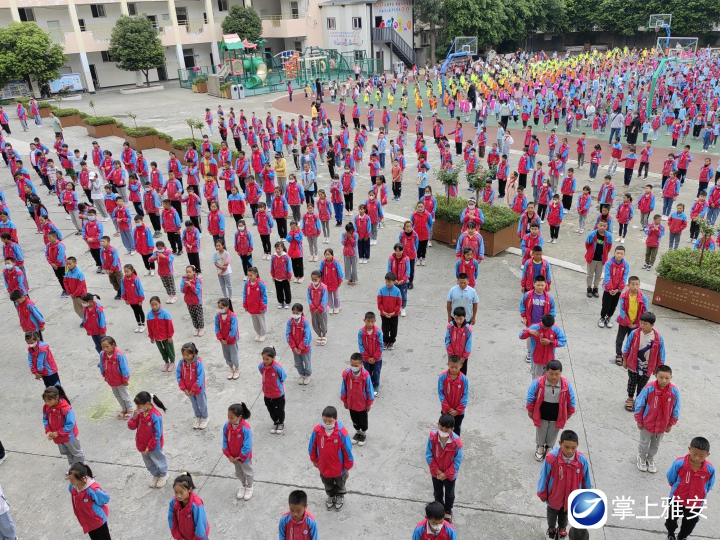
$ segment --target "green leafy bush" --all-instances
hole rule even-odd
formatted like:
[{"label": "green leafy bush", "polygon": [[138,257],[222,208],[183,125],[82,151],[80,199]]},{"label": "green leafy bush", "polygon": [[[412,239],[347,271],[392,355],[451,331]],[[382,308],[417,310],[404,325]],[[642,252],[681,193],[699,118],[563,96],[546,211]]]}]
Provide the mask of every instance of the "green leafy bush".
[{"label": "green leafy bush", "polygon": [[196,78],[191,82],[194,84],[208,83],[207,82],[207,77],[203,75]]},{"label": "green leafy bush", "polygon": [[[506,206],[495,206],[479,201],[478,206],[482,210],[485,220],[481,228],[481,230],[491,233],[497,232],[509,226],[515,225],[521,217]],[[459,197],[452,197],[448,200],[445,196],[437,196],[436,219],[451,223],[460,223],[460,217],[467,204],[467,200]]]},{"label": "green leafy bush", "polygon": [[199,149],[202,143],[202,141],[198,139],[186,138],[182,138],[180,139],[176,139],[172,140],[172,146],[174,149],[182,151],[184,153],[187,149],[187,147],[190,142],[194,142],[197,148]]},{"label": "green leafy bush", "polygon": [[51,108],[53,106],[48,102],[38,102],[38,108],[41,109],[47,108]]},{"label": "green leafy bush", "polygon": [[98,126],[116,124],[115,118],[107,116],[102,116],[100,117],[87,117],[84,121],[85,124],[93,127]]},{"label": "green leafy bush", "polygon": [[80,117],[84,120],[90,117],[91,116],[87,113],[83,111],[80,111],[79,113]]},{"label": "green leafy bush", "polygon": [[173,137],[169,135],[162,132],[158,132],[157,131],[156,136],[164,140],[168,143],[172,143],[173,139]]},{"label": "green leafy bush", "polygon": [[140,126],[136,128],[124,128],[124,132],[128,137],[135,138],[154,135],[158,134],[157,130],[151,127],[145,126]]},{"label": "green leafy bush", "polygon": [[685,248],[674,251],[669,251],[663,254],[657,267],[657,274],[664,279],[674,282],[688,284],[720,293],[720,251],[710,251],[706,250],[703,257],[702,266],[699,265],[701,251]]},{"label": "green leafy bush", "polygon": [[231,87],[233,83],[222,83],[220,86],[220,90],[223,91],[229,90]]},{"label": "green leafy bush", "polygon": [[66,117],[76,115],[80,115],[80,111],[78,109],[74,108],[69,108],[63,109],[59,108],[55,108],[53,111],[56,116],[59,117]]}]

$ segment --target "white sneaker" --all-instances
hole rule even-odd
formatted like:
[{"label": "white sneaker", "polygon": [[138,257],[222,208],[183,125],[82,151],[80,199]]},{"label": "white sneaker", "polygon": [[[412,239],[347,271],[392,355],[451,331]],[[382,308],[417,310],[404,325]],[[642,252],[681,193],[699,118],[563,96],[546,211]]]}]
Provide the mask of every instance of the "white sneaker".
[{"label": "white sneaker", "polygon": [[136,326],[134,331],[135,333],[139,333],[140,331],[140,326],[138,326],[140,325]]},{"label": "white sneaker", "polygon": [[146,324],[145,326],[144,324],[139,327],[139,333],[144,333],[146,329]]},{"label": "white sneaker", "polygon": [[406,311],[405,309],[401,309],[401,317],[405,317],[406,315]]},{"label": "white sneaker", "polygon": [[149,276],[150,274],[150,270],[147,270],[144,274],[144,276]]},{"label": "white sneaker", "polygon": [[662,219],[663,220],[665,221],[668,220],[668,216],[664,216],[663,214]]},{"label": "white sneaker", "polygon": [[598,327],[603,328],[605,328],[606,324],[606,320],[604,317],[600,317],[599,321],[598,322]]},{"label": "white sneaker", "polygon": [[260,334],[258,342],[259,341],[260,342],[264,342],[266,337],[265,335],[261,335]]},{"label": "white sneaker", "polygon": [[648,470],[648,465],[646,459],[639,455],[637,457],[636,463],[637,467],[640,471],[645,472]]},{"label": "white sneaker", "polygon": [[245,490],[246,492],[246,488],[244,485],[240,487],[236,495],[236,498],[239,500],[244,500]]},{"label": "white sneaker", "polygon": [[625,238],[623,237],[620,238],[620,243],[623,244],[625,243]]},{"label": "white sneaker", "polygon": [[150,272],[150,276],[155,276],[155,270],[151,270]]},{"label": "white sneaker", "polygon": [[160,488],[164,487],[169,477],[169,473],[166,473],[164,476],[158,477],[156,486],[154,487]]},{"label": "white sneaker", "polygon": [[298,380],[298,384],[300,385],[304,385],[304,381],[305,377],[304,376],[300,376]]},{"label": "white sneaker", "polygon": [[158,483],[159,477],[152,477],[152,478],[148,484],[149,487],[152,488],[156,488]]},{"label": "white sneaker", "polygon": [[432,241],[429,240],[428,243],[428,247],[432,247]]},{"label": "white sneaker", "polygon": [[253,492],[254,489],[253,486],[246,486],[244,496],[244,500],[247,501],[251,499]]},{"label": "white sneaker", "polygon": [[311,377],[309,376],[305,376],[303,380],[303,384],[306,385],[308,385],[310,383]]},{"label": "white sneaker", "polygon": [[209,423],[209,417],[207,418],[201,418],[198,427],[198,429],[205,430]]},{"label": "white sneaker", "polygon": [[200,424],[201,419],[200,417],[196,417],[194,422],[193,425],[193,429],[198,429]]},{"label": "white sneaker", "polygon": [[657,472],[657,468],[655,464],[654,463],[654,459],[648,457],[646,461],[647,468],[647,472],[651,473],[655,473]]}]

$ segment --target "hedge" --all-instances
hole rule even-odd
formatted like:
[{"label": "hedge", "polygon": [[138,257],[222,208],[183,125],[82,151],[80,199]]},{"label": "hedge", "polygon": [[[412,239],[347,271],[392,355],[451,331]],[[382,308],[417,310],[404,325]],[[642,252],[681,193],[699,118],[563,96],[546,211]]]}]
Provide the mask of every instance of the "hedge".
[{"label": "hedge", "polygon": [[145,136],[156,135],[158,134],[158,131],[154,128],[146,126],[142,126],[135,128],[125,128],[124,131],[127,136],[133,138],[137,138]]},{"label": "hedge", "polygon": [[194,142],[198,150],[202,144],[202,140],[198,139],[186,138],[182,138],[180,139],[176,139],[172,140],[172,147],[177,150],[181,150],[183,153],[187,151],[187,147],[189,143]]},{"label": "hedge", "polygon": [[172,143],[173,139],[173,137],[169,135],[162,132],[158,132],[157,131],[156,136],[164,140],[168,143]]},{"label": "hedge", "polygon": [[674,251],[669,251],[663,254],[659,263],[656,268],[657,274],[662,278],[672,282],[688,284],[720,293],[720,251],[711,251],[705,250],[701,268],[699,264],[701,251],[685,248]]},{"label": "hedge", "polygon": [[[509,226],[515,225],[521,217],[508,207],[504,206],[496,206],[481,202],[477,204],[483,213],[485,221],[480,229],[490,233],[495,233]],[[460,217],[463,211],[467,206],[467,200],[459,197],[451,197],[448,201],[448,197],[440,194],[437,198],[436,218],[449,223],[460,223]]]},{"label": "hedge", "polygon": [[84,119],[85,124],[93,127],[107,125],[116,124],[116,120],[112,117],[106,116],[95,117],[90,116]]},{"label": "hedge", "polygon": [[76,115],[80,115],[80,111],[75,108],[68,108],[64,109],[53,107],[52,109],[54,114],[58,117],[64,117]]}]

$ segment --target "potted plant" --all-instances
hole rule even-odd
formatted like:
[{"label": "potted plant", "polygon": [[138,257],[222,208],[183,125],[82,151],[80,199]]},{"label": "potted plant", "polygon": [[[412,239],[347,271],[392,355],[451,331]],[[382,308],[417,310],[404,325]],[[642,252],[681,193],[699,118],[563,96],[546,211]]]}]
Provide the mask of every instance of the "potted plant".
[{"label": "potted plant", "polygon": [[124,140],[125,136],[125,131],[124,133],[125,125],[124,124],[118,121],[116,121],[116,123],[112,125],[112,135],[118,137],[123,138]]},{"label": "potted plant", "polygon": [[652,297],[652,303],[714,322],[720,323],[720,251],[705,249],[717,234],[717,229],[703,219],[699,219],[701,247],[695,250],[688,248],[667,252],[663,254],[657,268],[658,275]]},{"label": "potted plant", "polygon": [[[494,206],[478,201],[478,206],[483,213],[484,222],[480,229],[485,245],[485,252],[487,256],[494,256],[508,248],[513,246],[519,216],[509,208],[505,206]],[[433,239],[455,246],[462,230],[460,217],[467,204],[467,200],[459,197],[438,197],[437,203],[435,224],[433,228]]]},{"label": "potted plant", "polygon": [[231,94],[230,90],[232,85],[232,83],[224,83],[220,85],[221,96],[224,98],[229,99],[231,98]]},{"label": "potted plant", "polygon": [[38,108],[40,115],[41,118],[49,118],[50,113],[52,109],[52,105],[48,102],[38,102]]},{"label": "potted plant", "polygon": [[173,150],[172,142],[174,137],[161,132],[157,132],[154,136],[153,134],[155,148],[161,149],[167,151]]},{"label": "potted plant", "polygon": [[200,93],[207,93],[207,79],[204,75],[198,77],[193,80],[192,85],[193,92]]},{"label": "potted plant", "polygon": [[154,148],[154,137],[158,132],[153,127],[139,126],[141,127],[127,128],[124,129],[125,138],[129,142],[131,147],[136,150],[144,150]]},{"label": "potted plant", "polygon": [[60,118],[62,123],[63,127],[80,126],[84,126],[81,115],[79,110],[75,108],[66,108],[68,109],[55,108],[53,111],[56,116]]},{"label": "potted plant", "polygon": [[113,127],[116,123],[115,117],[103,116],[99,117],[95,116],[90,116],[84,119],[84,123],[87,130],[88,135],[94,138],[108,137],[113,135]]}]

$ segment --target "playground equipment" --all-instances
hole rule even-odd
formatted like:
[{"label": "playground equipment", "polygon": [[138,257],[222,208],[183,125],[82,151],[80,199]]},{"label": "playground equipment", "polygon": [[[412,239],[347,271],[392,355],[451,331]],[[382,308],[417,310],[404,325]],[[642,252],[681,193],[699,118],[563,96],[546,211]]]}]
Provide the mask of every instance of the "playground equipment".
[{"label": "playground equipment", "polygon": [[261,46],[267,40],[260,40],[256,42],[250,42],[246,40],[241,40],[237,34],[223,35],[219,48],[222,59],[222,67],[218,73],[218,77],[226,81],[231,77],[239,83],[242,78],[246,89],[253,89],[264,85],[268,76],[269,70],[265,60],[261,54]]},{"label": "playground equipment", "polygon": [[456,37],[448,50],[448,54],[441,68],[442,93],[441,96],[445,96],[446,80],[445,74],[449,65],[453,63],[458,59],[462,59],[464,61],[471,61],[473,56],[477,54],[477,37]]}]

